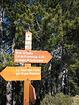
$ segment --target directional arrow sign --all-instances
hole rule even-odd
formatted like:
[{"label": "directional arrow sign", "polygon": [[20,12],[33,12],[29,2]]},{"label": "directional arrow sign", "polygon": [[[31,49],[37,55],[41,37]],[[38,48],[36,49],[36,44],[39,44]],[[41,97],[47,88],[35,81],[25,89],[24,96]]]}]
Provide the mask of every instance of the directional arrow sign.
[{"label": "directional arrow sign", "polygon": [[21,63],[47,63],[52,59],[52,55],[47,51],[37,51],[33,50],[35,51],[31,50],[15,50],[14,57],[14,62]]},{"label": "directional arrow sign", "polygon": [[30,80],[41,80],[41,67],[6,67],[0,74],[4,79],[8,81],[12,81],[21,80],[21,81],[29,79]]}]

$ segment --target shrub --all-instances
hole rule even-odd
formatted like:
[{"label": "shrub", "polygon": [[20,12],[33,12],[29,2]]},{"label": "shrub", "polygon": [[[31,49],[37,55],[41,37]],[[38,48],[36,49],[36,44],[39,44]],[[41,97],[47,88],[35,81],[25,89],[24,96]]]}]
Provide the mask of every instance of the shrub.
[{"label": "shrub", "polygon": [[59,93],[54,96],[48,95],[44,96],[46,97],[41,101],[41,105],[72,105],[73,101],[71,97],[67,95],[64,95],[63,93]]}]

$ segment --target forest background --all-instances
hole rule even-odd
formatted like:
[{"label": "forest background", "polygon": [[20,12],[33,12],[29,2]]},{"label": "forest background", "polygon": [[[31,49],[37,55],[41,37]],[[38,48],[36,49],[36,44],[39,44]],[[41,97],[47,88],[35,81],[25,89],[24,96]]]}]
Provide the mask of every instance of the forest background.
[{"label": "forest background", "polygon": [[[32,32],[33,36],[33,42],[32,46],[33,50],[47,50],[52,54],[54,58],[47,64],[38,64],[43,67],[42,68],[42,80],[40,81],[33,81],[33,83],[32,83],[36,90],[37,98],[37,99],[40,103],[47,94],[50,94],[52,97],[59,93],[62,95],[61,93],[72,97],[76,95],[79,95],[79,48],[79,0],[1,0],[0,7],[0,71],[1,71],[7,66],[12,66],[14,65],[13,61],[13,57],[14,49],[24,49],[25,39],[24,41],[25,35],[25,30],[28,30]],[[16,101],[17,105],[21,105],[23,100],[23,82],[17,81],[19,82],[12,82],[12,94],[16,94]],[[6,89],[7,81],[0,77],[0,105],[5,105],[6,101]],[[17,66],[20,65],[21,64],[17,64]],[[55,105],[59,105],[61,104],[57,104]],[[51,105],[53,105],[54,104],[49,104]],[[44,104],[47,105],[49,105],[48,104]],[[37,102],[36,105],[38,104]]]}]

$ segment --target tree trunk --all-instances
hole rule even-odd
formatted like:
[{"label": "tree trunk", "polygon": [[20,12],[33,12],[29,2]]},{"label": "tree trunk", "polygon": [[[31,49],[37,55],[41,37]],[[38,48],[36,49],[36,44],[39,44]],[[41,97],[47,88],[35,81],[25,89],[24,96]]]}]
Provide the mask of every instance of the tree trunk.
[{"label": "tree trunk", "polygon": [[7,105],[12,105],[12,82],[8,82],[6,86],[6,101],[7,99],[6,104]]}]

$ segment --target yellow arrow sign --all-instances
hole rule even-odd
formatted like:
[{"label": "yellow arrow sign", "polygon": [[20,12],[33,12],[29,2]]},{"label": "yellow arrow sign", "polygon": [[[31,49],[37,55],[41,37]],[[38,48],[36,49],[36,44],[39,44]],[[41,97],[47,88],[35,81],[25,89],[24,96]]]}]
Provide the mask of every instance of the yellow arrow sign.
[{"label": "yellow arrow sign", "polygon": [[20,80],[21,81],[29,79],[30,80],[41,80],[41,67],[6,67],[0,74],[5,80],[9,81],[13,81]]}]

